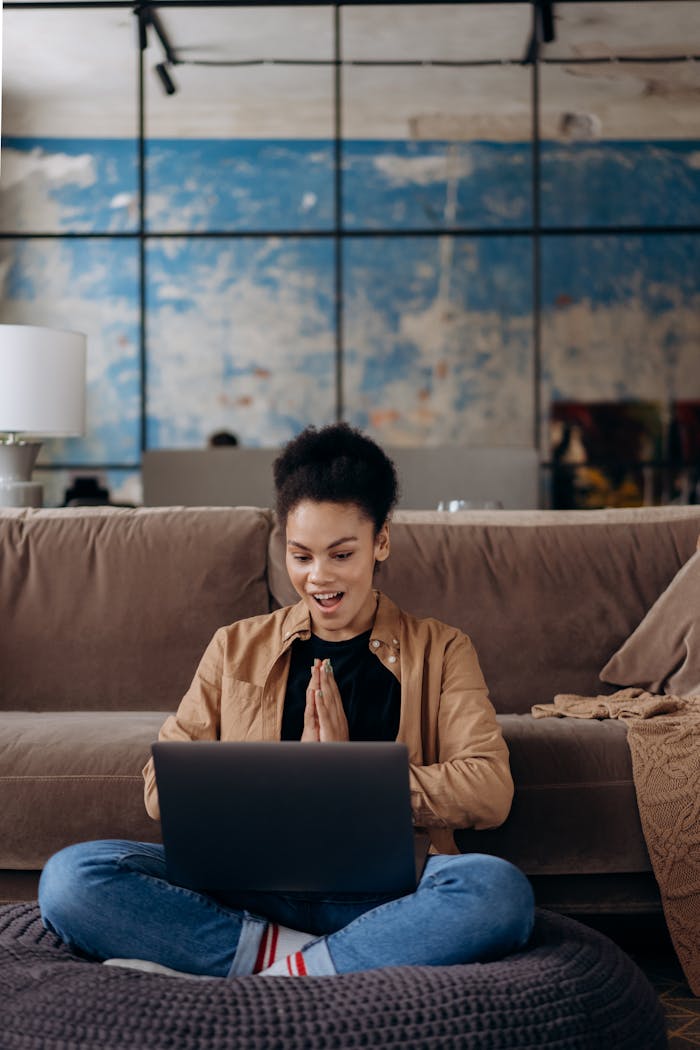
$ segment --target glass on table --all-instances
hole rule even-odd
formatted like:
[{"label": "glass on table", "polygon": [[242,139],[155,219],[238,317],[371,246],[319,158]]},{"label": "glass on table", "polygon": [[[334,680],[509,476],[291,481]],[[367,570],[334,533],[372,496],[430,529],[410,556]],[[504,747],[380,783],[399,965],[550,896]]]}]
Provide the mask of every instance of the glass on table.
[{"label": "glass on table", "polygon": [[476,501],[461,499],[445,499],[438,502],[437,511],[457,512],[464,510],[472,510],[503,509],[502,503],[497,500]]}]

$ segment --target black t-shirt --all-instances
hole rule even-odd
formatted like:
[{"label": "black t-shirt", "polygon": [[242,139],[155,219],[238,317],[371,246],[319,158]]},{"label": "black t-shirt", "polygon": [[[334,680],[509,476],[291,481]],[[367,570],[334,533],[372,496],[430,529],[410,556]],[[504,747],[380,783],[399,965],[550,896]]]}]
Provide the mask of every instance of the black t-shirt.
[{"label": "black t-shirt", "polygon": [[326,641],[312,634],[308,641],[298,640],[293,643],[282,723],[282,740],[299,740],[302,734],[307,691],[314,659],[330,659],[348,722],[350,740],[356,741],[391,741],[396,739],[400,714],[400,685],[396,678],[369,649],[370,630],[351,639],[337,642]]}]

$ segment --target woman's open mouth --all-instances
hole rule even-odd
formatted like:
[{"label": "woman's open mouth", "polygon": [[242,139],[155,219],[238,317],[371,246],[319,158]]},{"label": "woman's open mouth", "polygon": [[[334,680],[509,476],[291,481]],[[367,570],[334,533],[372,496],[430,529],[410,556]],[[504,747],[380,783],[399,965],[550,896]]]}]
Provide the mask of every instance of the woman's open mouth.
[{"label": "woman's open mouth", "polygon": [[315,602],[323,609],[327,611],[334,610],[340,603],[345,593],[340,591],[338,592],[329,592],[313,594],[312,596]]}]

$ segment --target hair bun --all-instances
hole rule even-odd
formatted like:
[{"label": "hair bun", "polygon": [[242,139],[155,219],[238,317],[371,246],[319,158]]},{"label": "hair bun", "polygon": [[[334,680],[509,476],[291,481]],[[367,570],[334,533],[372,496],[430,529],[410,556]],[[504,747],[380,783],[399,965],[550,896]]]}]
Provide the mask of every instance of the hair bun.
[{"label": "hair bun", "polygon": [[352,503],[360,507],[374,523],[377,530],[385,523],[398,498],[398,480],[394,464],[377,443],[344,421],[318,429],[310,425],[285,446],[273,465],[277,515],[283,522],[296,504],[306,499],[318,502]]}]

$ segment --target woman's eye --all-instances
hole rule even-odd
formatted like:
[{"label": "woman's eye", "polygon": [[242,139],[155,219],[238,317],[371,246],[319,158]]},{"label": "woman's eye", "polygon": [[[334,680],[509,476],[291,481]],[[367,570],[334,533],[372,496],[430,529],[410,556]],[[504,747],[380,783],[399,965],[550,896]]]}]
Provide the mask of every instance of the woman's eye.
[{"label": "woman's eye", "polygon": [[293,554],[293,559],[298,562],[305,562],[308,560],[308,556],[298,554],[294,555]]},{"label": "woman's eye", "polygon": [[338,560],[345,560],[349,558],[350,557],[352,552],[343,552],[336,554],[334,557]]}]

